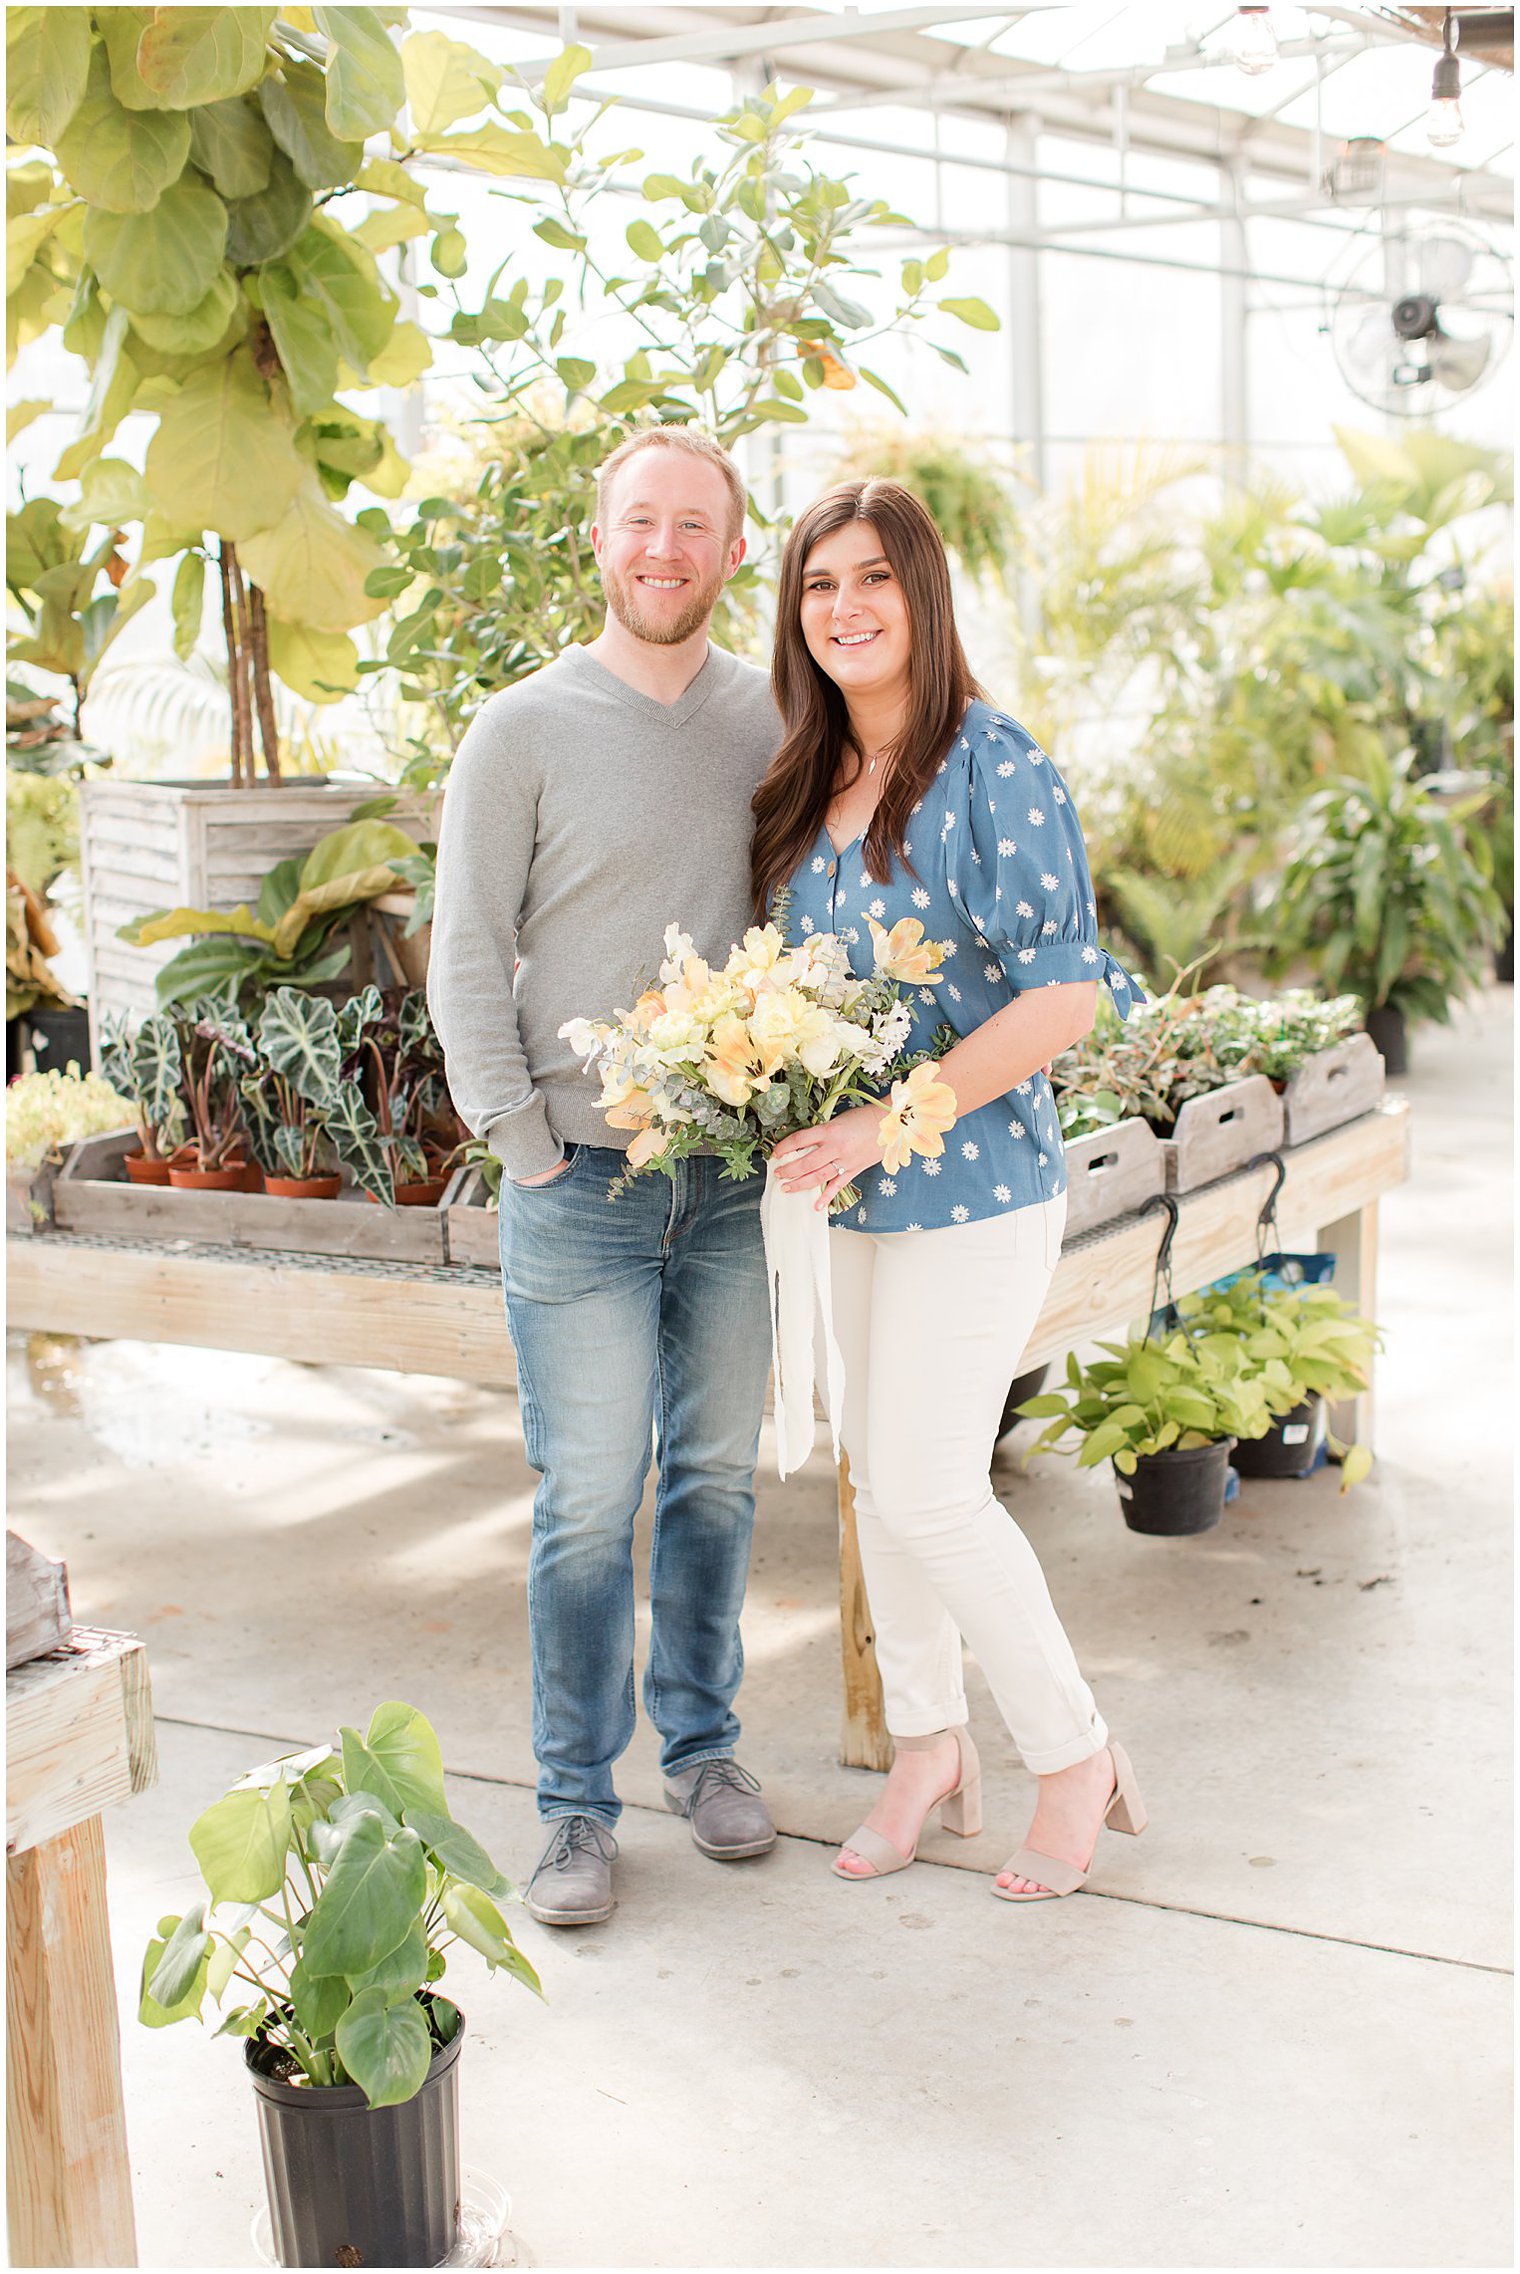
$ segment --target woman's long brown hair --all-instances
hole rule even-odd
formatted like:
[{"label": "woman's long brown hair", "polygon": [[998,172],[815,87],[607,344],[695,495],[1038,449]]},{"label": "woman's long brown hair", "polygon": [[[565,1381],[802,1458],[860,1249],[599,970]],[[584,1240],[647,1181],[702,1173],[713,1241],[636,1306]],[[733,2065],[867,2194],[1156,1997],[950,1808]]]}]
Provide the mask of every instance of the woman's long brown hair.
[{"label": "woman's long brown hair", "polygon": [[[955,626],[950,579],[942,542],[929,511],[907,488],[892,479],[847,482],[830,489],[802,514],[788,537],[781,565],[771,686],[785,728],[782,744],[752,802],[756,823],[752,849],[752,887],[757,912],[763,916],[770,894],[792,876],[819,834],[834,790],[857,779],[861,758],[850,739],[847,705],[839,686],[813,661],[801,629],[801,603],[807,558],[821,540],[852,521],[870,522],[904,594],[911,629],[912,665],[907,718],[884,758],[882,791],[864,842],[865,867],[877,881],[886,881],[894,858],[914,873],[904,851],[908,817],[946,753],[971,699],[984,693],[972,675]],[[852,757],[855,769],[837,781]]]}]

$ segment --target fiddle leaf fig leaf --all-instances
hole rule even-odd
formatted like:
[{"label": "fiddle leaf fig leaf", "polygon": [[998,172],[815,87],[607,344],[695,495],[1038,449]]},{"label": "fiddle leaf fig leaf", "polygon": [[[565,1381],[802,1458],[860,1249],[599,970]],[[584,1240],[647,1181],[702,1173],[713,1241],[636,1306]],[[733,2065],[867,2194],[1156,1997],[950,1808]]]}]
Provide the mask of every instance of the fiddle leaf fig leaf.
[{"label": "fiddle leaf fig leaf", "polygon": [[146,314],[186,314],[205,298],[221,269],[228,235],[228,210],[212,189],[185,177],[164,190],[150,211],[118,214],[92,207],[84,223],[84,255],[107,293],[127,311]]},{"label": "fiddle leaf fig leaf", "polygon": [[312,194],[300,180],[283,150],[271,149],[267,185],[229,205],[226,250],[228,259],[240,268],[258,265],[283,255],[307,227],[313,210]]},{"label": "fiddle leaf fig leaf", "polygon": [[232,98],[197,107],[188,114],[193,160],[228,203],[254,196],[268,188],[273,146],[270,130],[260,111],[246,99]]},{"label": "fiddle leaf fig leaf", "polygon": [[17,144],[55,148],[84,97],[89,76],[91,43],[89,10],[75,7],[17,6],[6,10],[6,120],[9,137]]},{"label": "fiddle leaf fig leaf", "polygon": [[363,372],[386,344],[396,317],[396,301],[381,281],[369,250],[336,225],[319,219],[291,247],[287,263],[299,289],[328,322],[339,351],[356,372]]},{"label": "fiddle leaf fig leaf", "polygon": [[128,110],[114,96],[105,48],[93,48],[85,93],[70,122],[54,144],[58,163],[71,187],[96,207],[119,213],[144,212],[156,205],[163,190],[180,177],[190,152],[190,128],[183,116],[174,112]]},{"label": "fiddle leaf fig leaf", "polygon": [[329,128],[326,113],[326,82],[323,72],[312,63],[288,61],[261,82],[257,98],[270,131],[290,161],[298,178],[310,191],[336,187],[350,182],[363,161],[363,140],[339,140]]},{"label": "fiddle leaf fig leaf", "polygon": [[361,2087],[371,2108],[400,2104],[414,2097],[426,2078],[433,2048],[426,2021],[415,1999],[389,2006],[382,1990],[372,1987],[359,1993],[337,2026],[336,2049],[348,2075]]},{"label": "fiddle leaf fig leaf", "polygon": [[267,41],[277,13],[275,8],[174,6],[153,8],[136,50],[136,72],[161,105],[173,110],[183,110],[238,96],[257,84],[265,70]]},{"label": "fiddle leaf fig leaf", "polygon": [[205,561],[197,551],[187,551],[177,566],[172,588],[171,611],[174,625],[173,644],[176,657],[185,662],[194,650],[200,633],[204,606]]},{"label": "fiddle leaf fig leaf", "polygon": [[415,134],[437,133],[480,112],[500,88],[503,70],[472,48],[437,31],[416,32],[403,42],[401,56],[406,93]]},{"label": "fiddle leaf fig leaf", "polygon": [[167,315],[133,314],[132,333],[151,348],[168,355],[195,355],[215,347],[227,337],[240,305],[237,279],[224,267],[202,300],[186,313]]},{"label": "fiddle leaf fig leaf", "polygon": [[[246,348],[190,374],[163,412],[147,455],[147,476],[159,510],[185,526],[211,529],[238,543],[269,527],[290,505],[307,473],[288,429],[272,412],[268,394]],[[260,584],[268,582],[249,561],[248,570]]]},{"label": "fiddle leaf fig leaf", "polygon": [[333,135],[361,143],[368,135],[389,129],[406,97],[401,57],[386,28],[380,12],[363,6],[314,7],[316,25],[332,45],[326,77],[326,116]]},{"label": "fiddle leaf fig leaf", "polygon": [[293,691],[316,704],[341,701],[343,694],[357,684],[359,655],[355,643],[345,633],[323,634],[272,617],[267,620],[271,669]]},{"label": "fiddle leaf fig leaf", "polygon": [[386,603],[365,593],[365,579],[383,560],[379,545],[368,532],[346,521],[328,505],[313,477],[296,490],[273,527],[267,525],[243,546],[242,559],[247,574],[263,589],[270,614],[320,632],[343,632],[382,613]]}]

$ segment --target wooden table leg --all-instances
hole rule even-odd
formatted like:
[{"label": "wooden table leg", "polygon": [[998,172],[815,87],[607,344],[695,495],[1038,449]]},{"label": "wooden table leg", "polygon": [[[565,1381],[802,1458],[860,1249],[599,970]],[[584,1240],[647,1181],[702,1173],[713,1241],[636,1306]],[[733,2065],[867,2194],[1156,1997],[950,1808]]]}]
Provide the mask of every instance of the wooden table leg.
[{"label": "wooden table leg", "polygon": [[894,1751],[885,1725],[883,1696],[860,1557],[853,1493],[847,1458],[841,1456],[838,1466],[838,1497],[840,1520],[841,1640],[843,1671],[843,1705],[840,1765],[884,1772],[891,1767]]},{"label": "wooden table leg", "polygon": [[118,2028],[107,1915],[102,1821],[99,1814],[7,1860],[7,2169],[10,2260],[16,2266],[130,2267],[138,2264],[122,2097]]},{"label": "wooden table leg", "polygon": [[[1318,1231],[1317,1246],[1336,1255],[1334,1287],[1366,1317],[1376,1318],[1378,1225],[1378,1202],[1372,1199],[1361,1208]],[[1344,1442],[1373,1443],[1375,1374],[1370,1367],[1368,1390],[1331,1407],[1329,1418],[1331,1430]]]}]

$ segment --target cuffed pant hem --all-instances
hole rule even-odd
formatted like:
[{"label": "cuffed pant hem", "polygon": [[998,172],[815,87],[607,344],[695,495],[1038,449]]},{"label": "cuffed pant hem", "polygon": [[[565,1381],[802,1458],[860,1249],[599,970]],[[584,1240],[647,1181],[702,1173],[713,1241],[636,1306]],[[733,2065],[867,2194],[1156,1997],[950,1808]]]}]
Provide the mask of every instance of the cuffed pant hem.
[{"label": "cuffed pant hem", "polygon": [[578,1815],[588,1817],[614,1831],[621,1814],[621,1804],[614,1804],[610,1814],[606,1806],[596,1806],[586,1803],[539,1803],[540,1821],[547,1824]]},{"label": "cuffed pant hem", "polygon": [[1037,1776],[1050,1775],[1079,1764],[1101,1752],[1108,1743],[1108,1732],[1101,1720],[1096,1725],[1096,1732],[1076,1736],[1063,1746],[1036,1753],[1021,1750],[1021,1757],[1030,1773]]},{"label": "cuffed pant hem", "polygon": [[[969,1709],[963,1700],[959,1707],[950,1709],[943,1717],[927,1722],[923,1728],[902,1726],[889,1728],[888,1734],[895,1739],[929,1737],[947,1733],[956,1728],[969,1727]],[[903,1720],[923,1718],[919,1716],[904,1716]]]},{"label": "cuffed pant hem", "polygon": [[672,1767],[661,1766],[662,1777],[668,1778],[681,1775],[710,1761],[735,1758],[736,1747],[729,1746],[720,1749],[686,1757]]}]

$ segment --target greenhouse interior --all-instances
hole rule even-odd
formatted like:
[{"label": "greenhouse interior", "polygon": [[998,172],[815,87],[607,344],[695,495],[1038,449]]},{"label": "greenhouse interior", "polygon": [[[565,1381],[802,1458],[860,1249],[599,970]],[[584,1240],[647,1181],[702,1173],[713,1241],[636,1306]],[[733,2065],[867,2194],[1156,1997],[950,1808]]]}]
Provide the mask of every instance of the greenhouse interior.
[{"label": "greenhouse interior", "polygon": [[1510,2264],[1514,11],[1470,6],[795,5],[8,8],[7,977],[7,2165],[10,2262],[43,2266],[1495,2267]]}]

